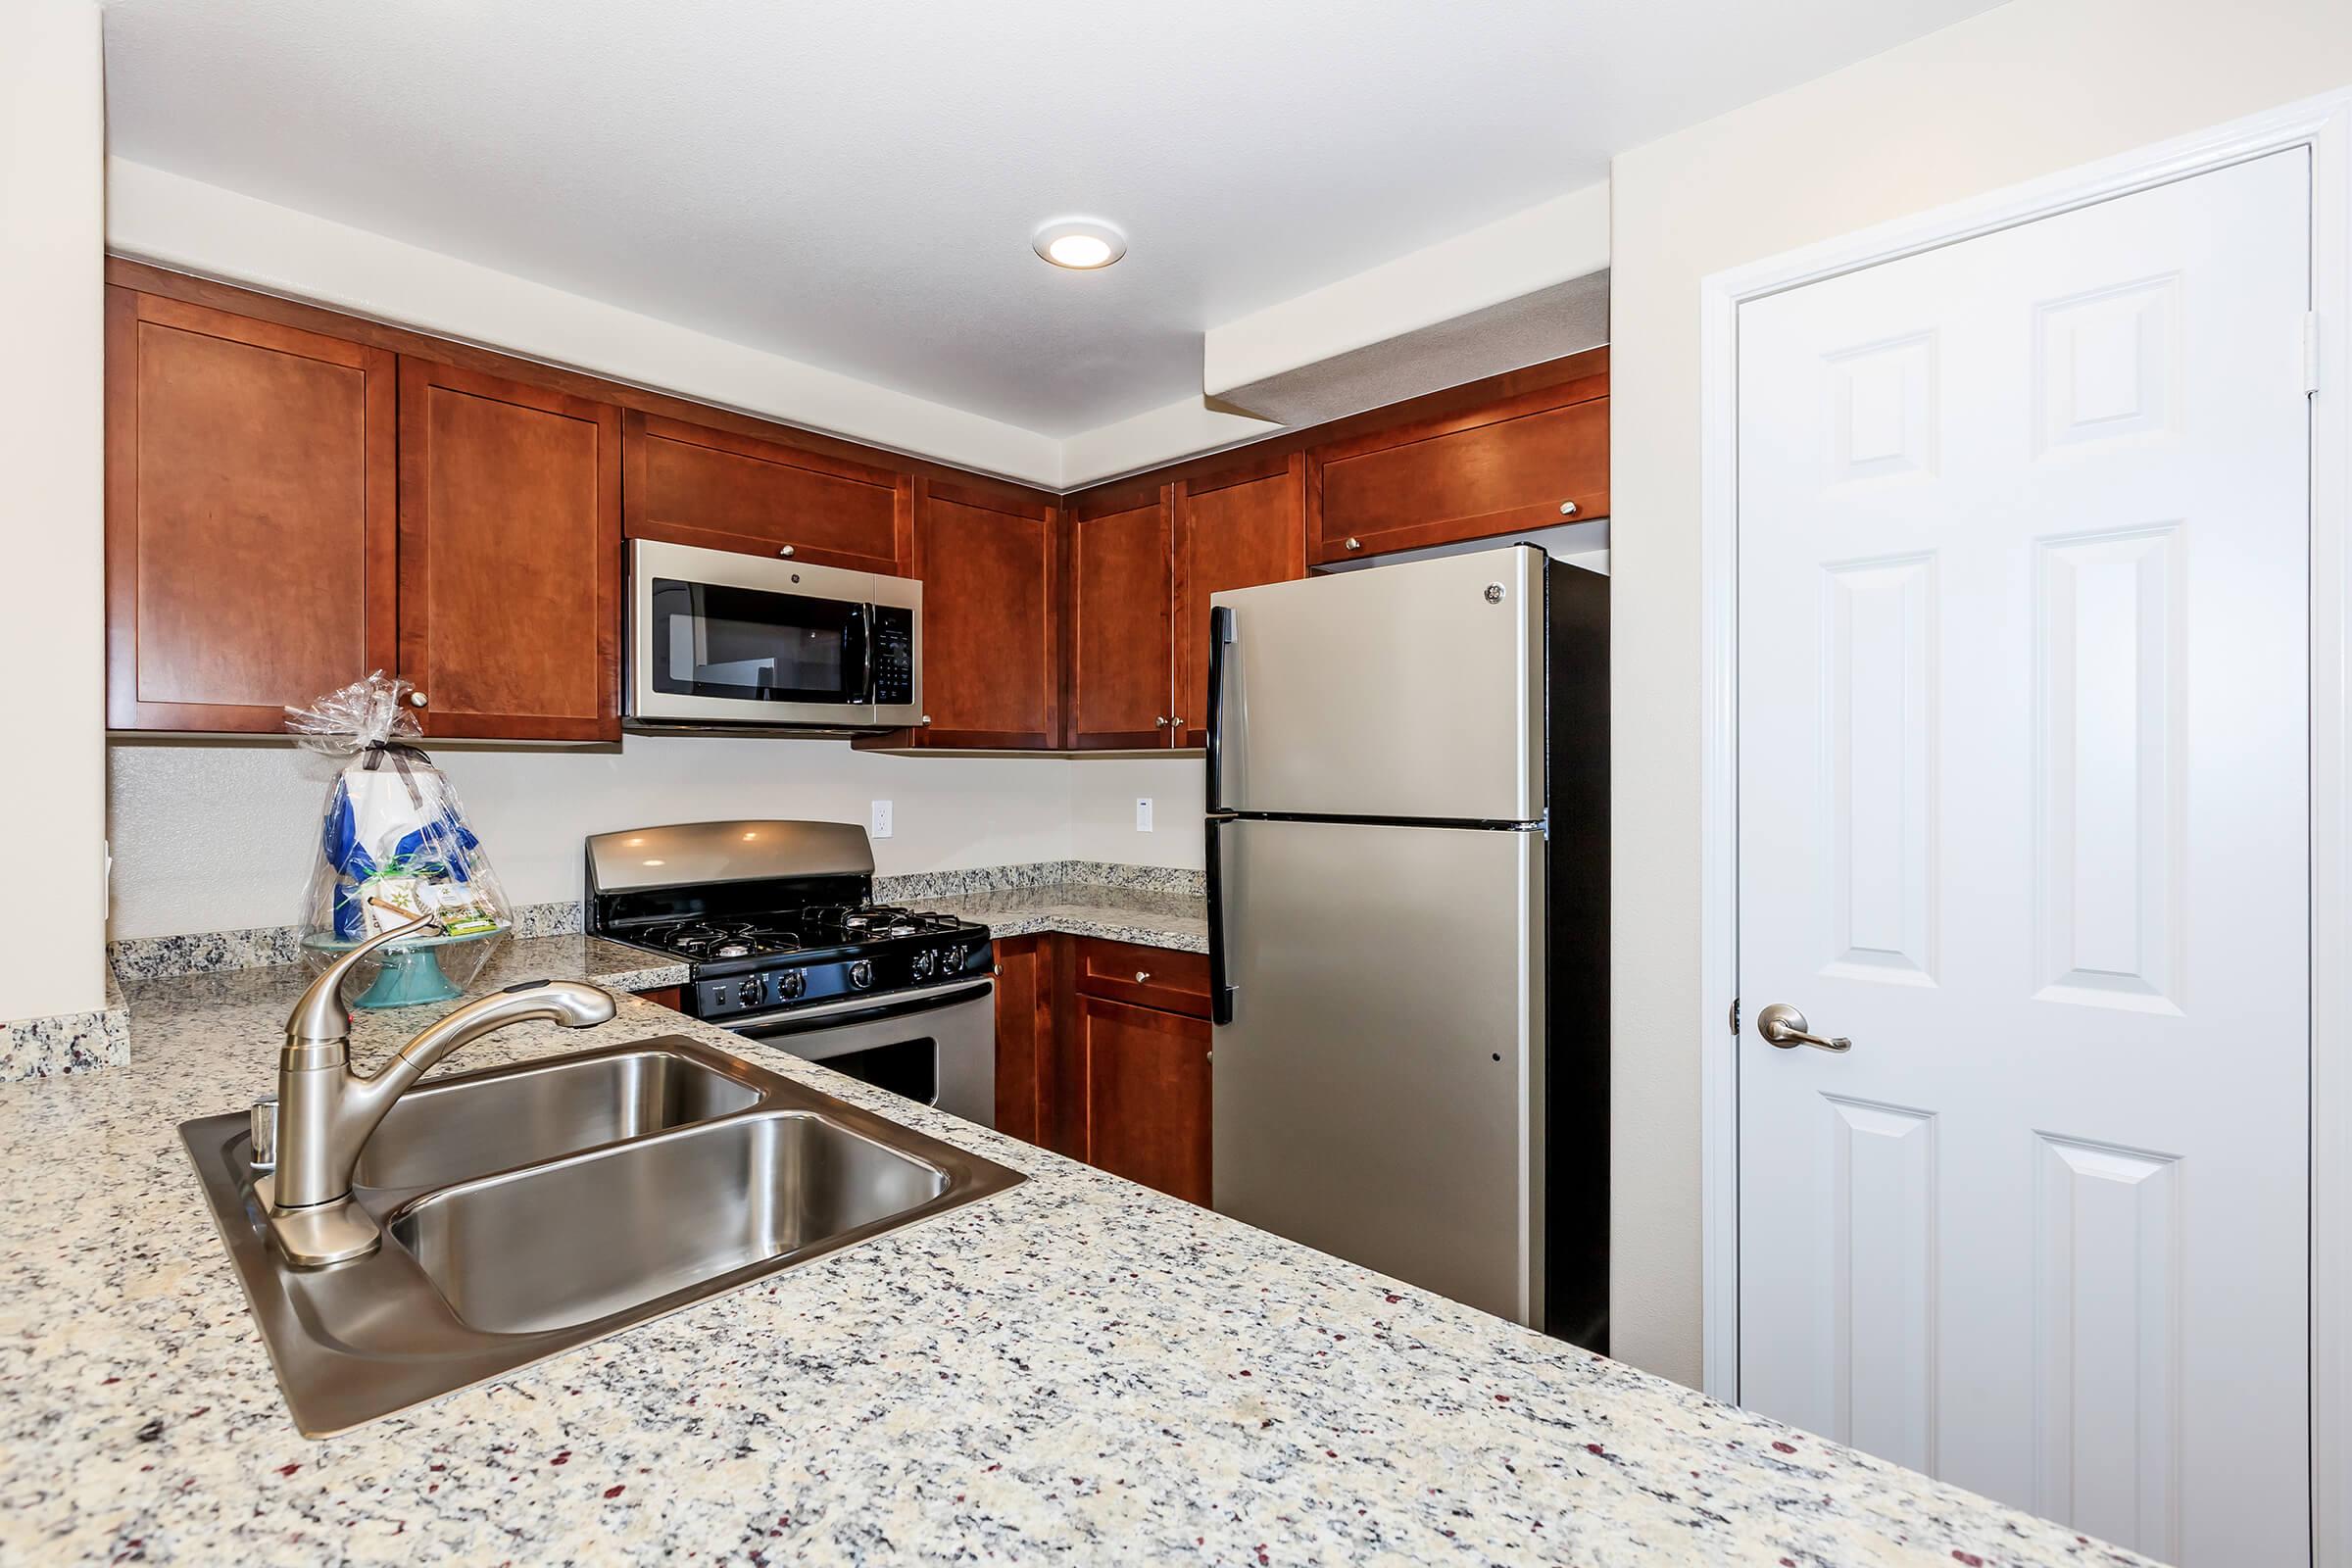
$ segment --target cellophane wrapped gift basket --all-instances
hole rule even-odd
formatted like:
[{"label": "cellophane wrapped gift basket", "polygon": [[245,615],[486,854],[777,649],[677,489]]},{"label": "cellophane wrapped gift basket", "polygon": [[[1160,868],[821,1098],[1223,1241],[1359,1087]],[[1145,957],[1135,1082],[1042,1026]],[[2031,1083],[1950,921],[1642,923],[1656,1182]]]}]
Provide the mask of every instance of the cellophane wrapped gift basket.
[{"label": "cellophane wrapped gift basket", "polygon": [[417,744],[421,730],[404,702],[410,683],[374,672],[301,709],[288,708],[288,727],[309,750],[348,759],[328,793],[320,827],[318,858],[310,881],[301,919],[305,959],[316,972],[361,942],[429,912],[436,924],[381,948],[361,962],[356,1007],[387,1007],[452,1000],[473,982],[512,927],[512,907],[448,778]]}]

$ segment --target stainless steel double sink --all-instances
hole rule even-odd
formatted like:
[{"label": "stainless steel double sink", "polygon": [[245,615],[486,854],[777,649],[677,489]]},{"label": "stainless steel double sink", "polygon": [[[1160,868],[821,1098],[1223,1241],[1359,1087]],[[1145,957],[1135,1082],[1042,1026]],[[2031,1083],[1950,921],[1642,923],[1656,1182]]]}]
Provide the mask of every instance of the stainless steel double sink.
[{"label": "stainless steel double sink", "polygon": [[390,1110],[360,1159],[354,1197],[386,1233],[375,1254],[321,1269],[295,1269],[272,1246],[254,1192],[248,1114],[188,1120],[180,1128],[299,1429],[320,1437],[486,1379],[1016,1185],[1020,1174],[680,1035],[674,1035],[426,1081]]}]

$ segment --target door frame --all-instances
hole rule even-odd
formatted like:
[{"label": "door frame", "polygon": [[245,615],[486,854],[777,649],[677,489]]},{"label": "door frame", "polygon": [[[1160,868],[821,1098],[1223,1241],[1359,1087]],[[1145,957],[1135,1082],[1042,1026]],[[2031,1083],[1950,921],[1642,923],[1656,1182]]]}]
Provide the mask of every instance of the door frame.
[{"label": "door frame", "polygon": [[[1728,1029],[1738,986],[1738,386],[1737,320],[1744,302],[2299,146],[2312,155],[2312,279],[2320,387],[2310,400],[2310,748],[2311,952],[2316,956],[2352,950],[2352,87],[2110,159],[1709,275],[1700,285],[1701,841],[1700,952],[1702,1031],[1700,1036],[1703,1390],[1731,1403],[1739,1400],[1738,1037]],[[2352,987],[2335,962],[2311,964],[2311,1440],[2314,1561],[2318,1568],[2352,1568]]]}]

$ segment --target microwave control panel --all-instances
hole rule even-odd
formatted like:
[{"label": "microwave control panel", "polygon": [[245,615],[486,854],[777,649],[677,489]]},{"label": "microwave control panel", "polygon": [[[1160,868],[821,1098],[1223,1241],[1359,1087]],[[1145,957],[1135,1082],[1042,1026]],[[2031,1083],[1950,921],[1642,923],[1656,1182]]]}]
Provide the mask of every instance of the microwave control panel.
[{"label": "microwave control panel", "polygon": [[872,700],[875,706],[905,705],[913,702],[913,612],[907,608],[884,606],[874,608],[874,687]]}]

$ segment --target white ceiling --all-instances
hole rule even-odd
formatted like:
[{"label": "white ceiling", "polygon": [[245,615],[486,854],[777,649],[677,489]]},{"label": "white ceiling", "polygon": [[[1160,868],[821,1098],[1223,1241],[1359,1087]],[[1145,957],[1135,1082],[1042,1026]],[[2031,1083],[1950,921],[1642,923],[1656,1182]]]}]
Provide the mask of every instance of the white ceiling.
[{"label": "white ceiling", "polygon": [[[1203,330],[1607,175],[1609,156],[1987,8],[1988,0],[106,0],[109,150],[121,156],[1057,438],[1199,394]],[[1040,220],[1075,212],[1110,218],[1131,235],[1128,258],[1102,273],[1065,273],[1035,259],[1028,238]]]}]

